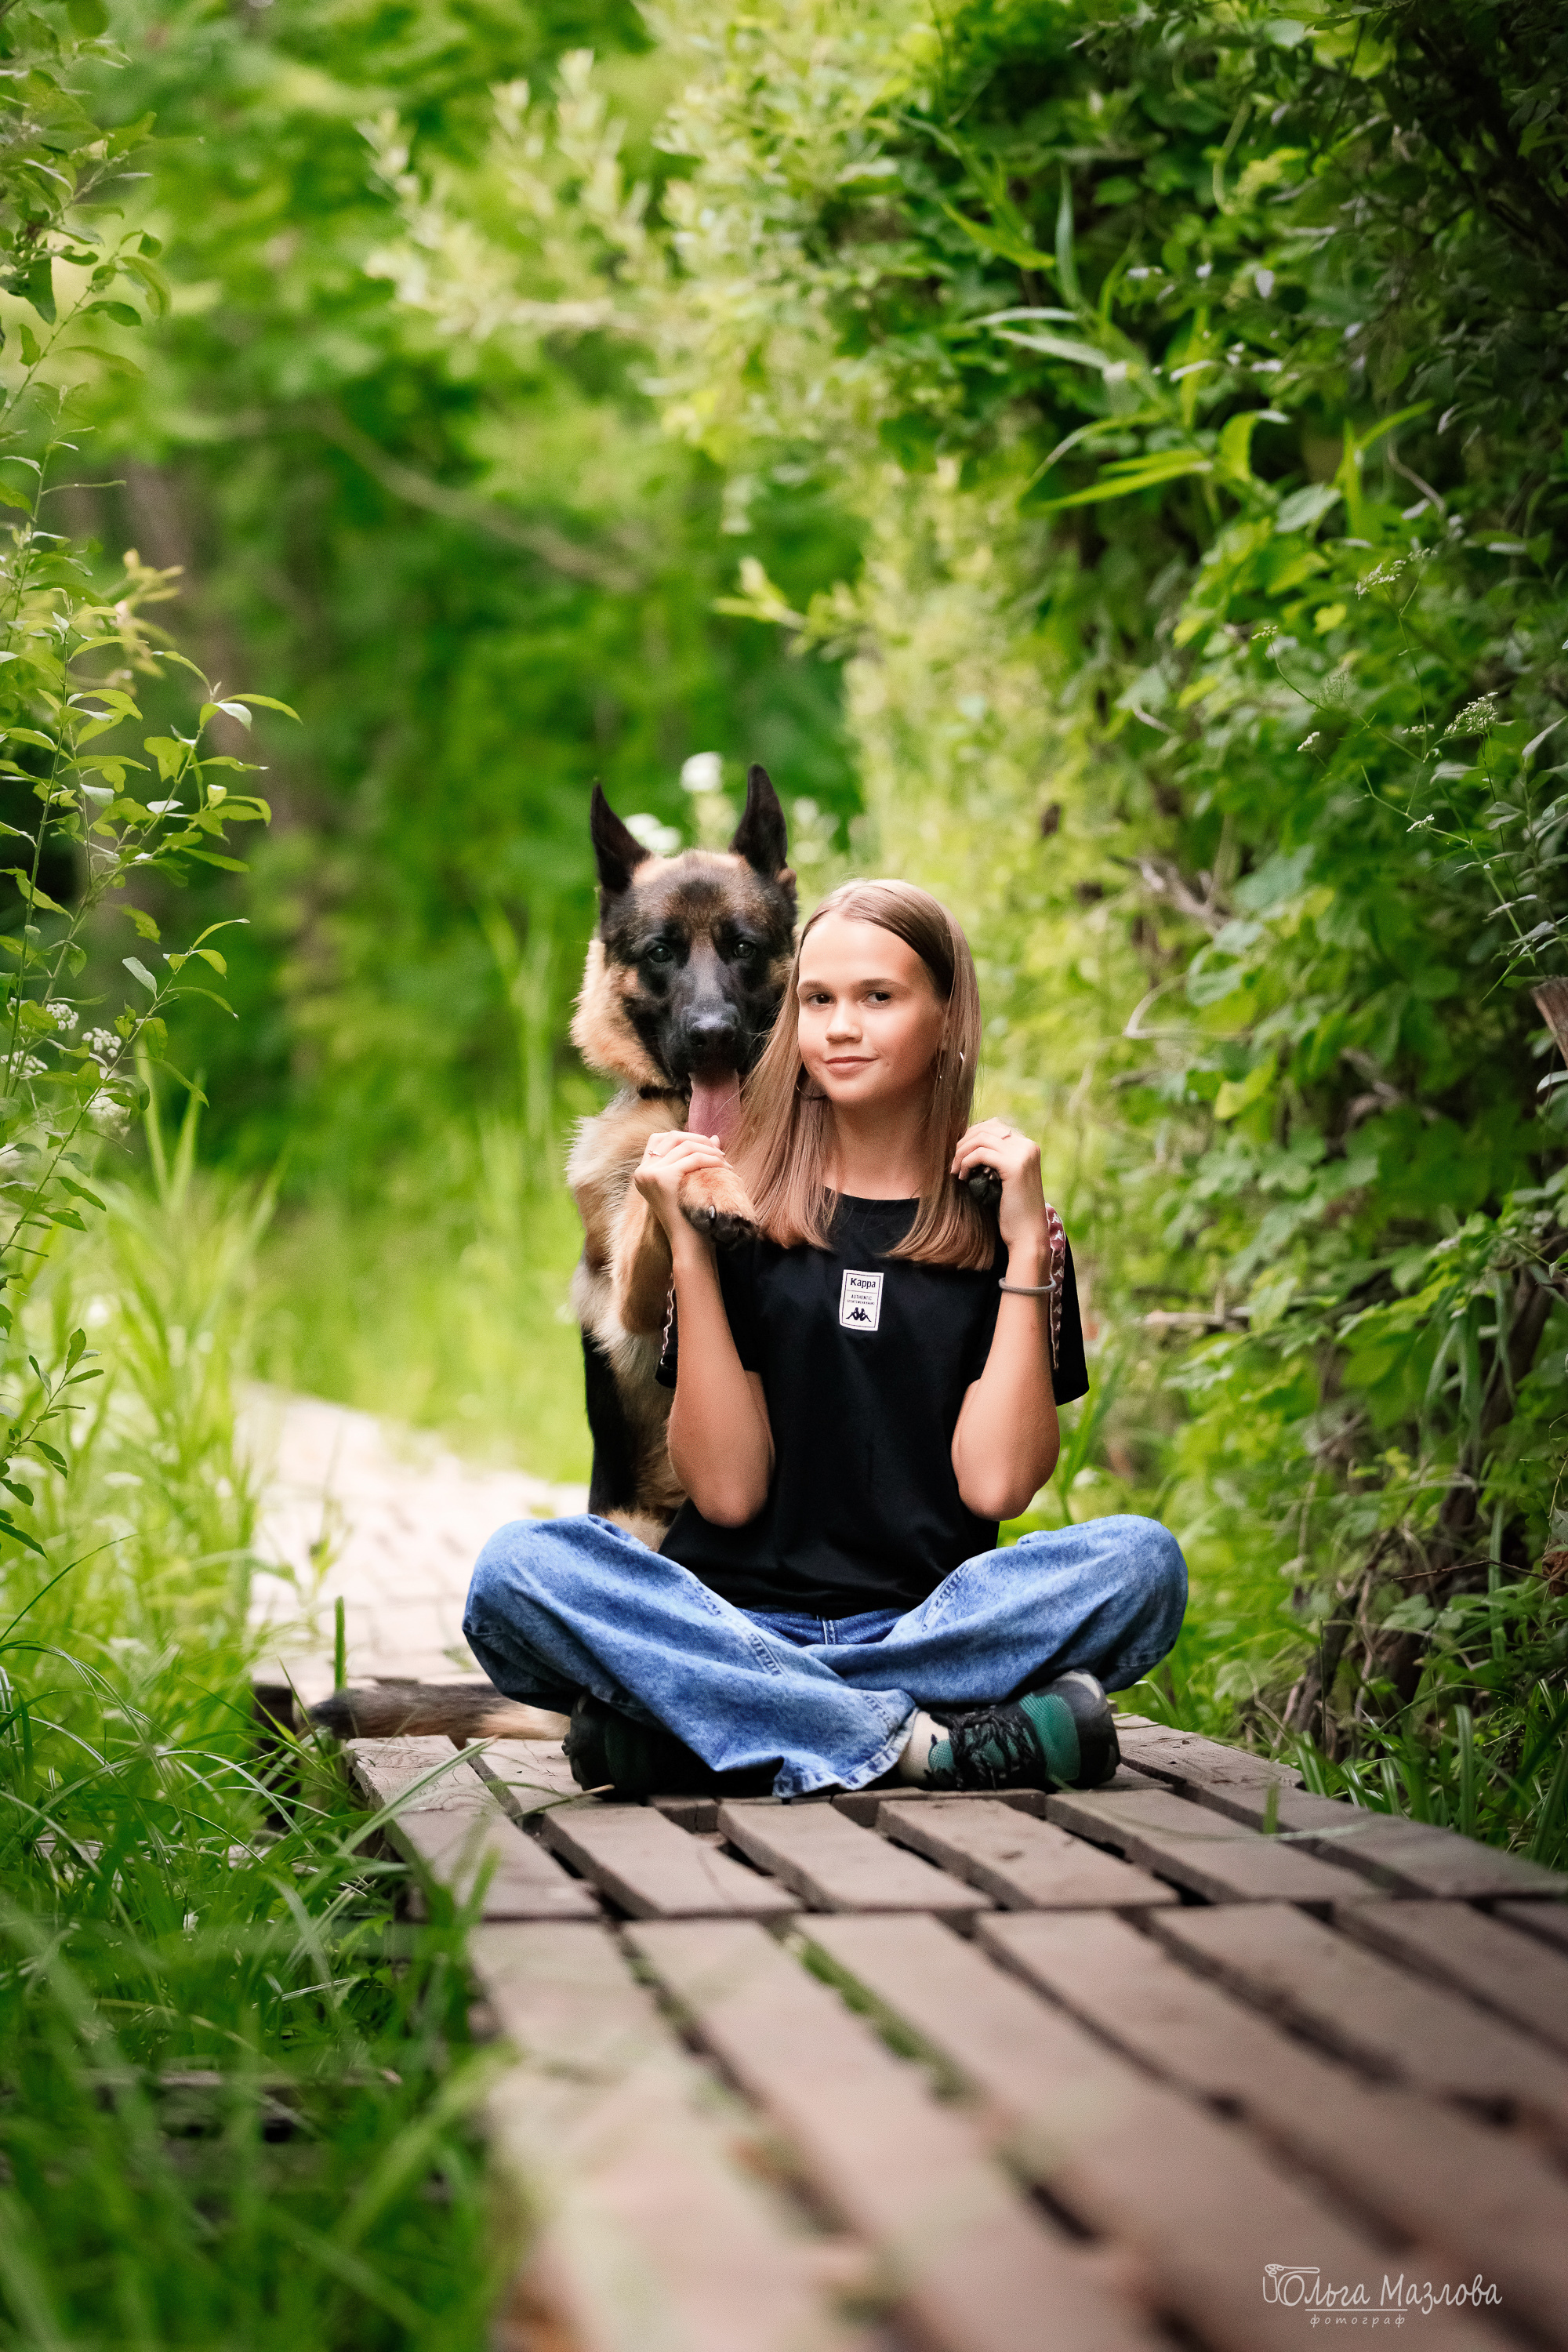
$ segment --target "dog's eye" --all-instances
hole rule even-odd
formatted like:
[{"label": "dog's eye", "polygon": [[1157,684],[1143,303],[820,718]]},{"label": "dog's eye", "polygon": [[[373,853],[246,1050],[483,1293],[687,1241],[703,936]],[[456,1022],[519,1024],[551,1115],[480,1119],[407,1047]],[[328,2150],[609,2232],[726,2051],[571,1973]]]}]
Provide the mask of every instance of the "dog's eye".
[{"label": "dog's eye", "polygon": [[645,951],[645,961],[657,966],[667,965],[674,961],[674,952],[668,944],[663,941],[654,941]]},{"label": "dog's eye", "polygon": [[731,950],[731,959],[735,963],[744,966],[751,966],[758,961],[761,952],[755,943],[743,939],[736,940]]}]

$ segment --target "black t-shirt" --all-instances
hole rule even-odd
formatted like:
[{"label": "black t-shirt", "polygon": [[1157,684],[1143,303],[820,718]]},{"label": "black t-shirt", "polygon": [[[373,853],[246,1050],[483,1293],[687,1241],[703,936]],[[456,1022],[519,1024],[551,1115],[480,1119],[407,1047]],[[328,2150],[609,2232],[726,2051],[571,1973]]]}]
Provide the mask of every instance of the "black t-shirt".
[{"label": "black t-shirt", "polygon": [[[984,1272],[886,1259],[909,1229],[916,1202],[841,1199],[828,1250],[758,1241],[718,1256],[721,1292],[741,1363],[763,1380],[776,1456],[773,1477],[763,1510],[743,1528],[714,1527],[688,1501],[677,1515],[660,1549],[741,1608],[840,1617],[888,1607],[908,1608],[925,1597],[963,1559],[995,1547],[998,1527],[970,1513],[960,1496],[950,1449],[967,1389],[983,1372],[994,1328],[1006,1250]],[[1089,1385],[1070,1251],[1067,1251],[1055,1391],[1058,1404],[1083,1396]],[[676,1343],[673,1327],[658,1375],[665,1386],[675,1385]]]}]

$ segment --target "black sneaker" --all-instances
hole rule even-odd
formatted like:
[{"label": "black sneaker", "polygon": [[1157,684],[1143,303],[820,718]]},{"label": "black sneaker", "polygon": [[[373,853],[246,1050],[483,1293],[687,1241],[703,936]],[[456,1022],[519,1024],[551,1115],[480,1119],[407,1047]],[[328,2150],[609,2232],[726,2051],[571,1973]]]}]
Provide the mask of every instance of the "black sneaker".
[{"label": "black sneaker", "polygon": [[1099,1682],[1085,1671],[1073,1670],[1018,1699],[955,1714],[948,1718],[946,1738],[932,1744],[921,1785],[935,1790],[970,1791],[1019,1788],[1050,1790],[1099,1787],[1112,1777],[1121,1759],[1110,1706]]},{"label": "black sneaker", "polygon": [[585,1790],[611,1788],[618,1794],[631,1796],[708,1794],[719,1789],[721,1778],[664,1727],[644,1724],[584,1692],[574,1707],[563,1748],[575,1782]]}]

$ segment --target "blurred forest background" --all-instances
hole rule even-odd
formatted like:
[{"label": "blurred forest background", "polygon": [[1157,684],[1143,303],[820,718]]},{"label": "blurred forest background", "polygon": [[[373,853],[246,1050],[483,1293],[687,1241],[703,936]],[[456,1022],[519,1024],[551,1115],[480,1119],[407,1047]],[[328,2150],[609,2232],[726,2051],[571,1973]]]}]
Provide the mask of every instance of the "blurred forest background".
[{"label": "blurred forest background", "polygon": [[[565,1042],[593,904],[585,812],[594,776],[652,845],[725,838],[747,761],[774,774],[807,900],[855,870],[906,875],[951,904],[975,941],[987,1013],[985,1102],[1039,1134],[1089,1304],[1093,1383],[1032,1524],[1134,1507],[1169,1520],[1194,1571],[1188,1627],[1137,1707],[1292,1756],[1313,1785],[1568,1860],[1568,1312],[1560,1269],[1568,1243],[1568,19],[1556,0],[755,0],[733,12],[657,0],[16,0],[0,14],[0,1118],[2,2042],[0,2342],[479,2343],[491,2289],[471,2113],[488,2061],[467,2042],[458,1920],[391,1932],[395,1877],[330,1773],[258,1784],[246,1688],[258,1475],[235,1432],[237,1384],[255,1376],[391,1414],[555,1479],[586,1472],[578,1339],[563,1310],[577,1223],[559,1172],[571,1124],[601,1099]],[[162,2139],[151,2101],[166,2067],[223,2070],[216,2137]],[[282,2067],[310,2130],[273,2148],[259,2125]]]}]

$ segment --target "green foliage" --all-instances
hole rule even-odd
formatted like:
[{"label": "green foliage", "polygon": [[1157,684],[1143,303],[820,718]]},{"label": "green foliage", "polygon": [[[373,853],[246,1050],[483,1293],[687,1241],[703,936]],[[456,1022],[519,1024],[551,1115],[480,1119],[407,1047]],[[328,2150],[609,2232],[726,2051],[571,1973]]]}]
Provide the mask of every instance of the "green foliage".
[{"label": "green foliage", "polygon": [[[64,38],[43,15],[7,19],[9,137],[0,155],[0,241],[11,256],[6,289],[17,307],[15,355],[0,363],[0,464],[10,469],[0,536],[0,773],[9,816],[0,827],[12,850],[10,910],[0,936],[0,1329],[14,1338],[29,1286],[58,1236],[103,1203],[89,1181],[100,1146],[147,1097],[138,1066],[164,1052],[171,1005],[198,993],[226,1008],[208,977],[226,973],[215,937],[228,925],[206,923],[183,950],[161,950],[159,924],[126,890],[156,878],[183,887],[195,867],[245,871],[227,848],[229,825],[267,817],[266,803],[226,780],[250,765],[204,742],[215,718],[248,728],[259,695],[217,700],[199,671],[149,621],[144,608],[167,597],[168,579],[131,554],[112,588],[96,587],[86,555],[44,520],[69,442],[71,407],[98,359],[82,336],[101,315],[142,323],[114,291],[134,289],[161,308],[166,296],[153,236],[123,226],[119,205],[137,134],[102,132],[67,84],[98,26],[91,9],[73,15]],[[0,1559],[19,1548],[47,1559],[39,1489],[68,1475],[68,1419],[83,1409],[76,1392],[100,1378],[80,1328],[57,1335],[56,1349],[9,1362],[0,1480],[13,1502],[0,1512]],[[145,952],[119,958],[138,992],[125,1006],[80,992],[91,940],[110,911],[126,913]],[[142,688],[180,671],[195,675],[205,697],[186,732],[143,734]],[[18,1456],[39,1457],[22,1478]]]},{"label": "green foliage", "polygon": [[[247,1679],[254,1475],[237,1442],[233,1400],[267,1200],[218,1202],[194,1176],[197,1087],[171,1156],[151,1102],[175,1004],[225,1002],[226,919],[196,916],[163,948],[171,889],[244,872],[227,829],[268,814],[233,750],[273,698],[215,687],[148,619],[173,576],[130,551],[111,585],[64,532],[77,490],[61,474],[91,381],[127,365],[111,337],[167,300],[152,232],[122,223],[137,132],[106,132],[79,97],[105,16],[97,0],[72,0],[65,12],[9,10],[0,29],[0,222],[5,343],[0,363],[0,830],[13,845],[0,931],[0,2339],[8,2345],[479,2343],[490,2298],[487,2218],[468,2118],[493,2069],[468,2048],[460,1917],[406,1931],[393,1917],[402,1874],[369,1854],[375,1830],[310,1748],[258,1772]],[[135,1110],[146,1109],[154,1193],[130,1193],[100,1166]]]},{"label": "green foliage", "polygon": [[461,1921],[446,1911],[417,1929],[395,1918],[404,1874],[374,1854],[374,1826],[313,1750],[288,1748],[258,1767],[250,1713],[248,1605],[257,1476],[236,1431],[232,1382],[247,1363],[265,1199],[221,1193],[195,1173],[191,1118],[154,1193],[110,1183],[97,1229],[58,1248],[32,1289],[8,1369],[74,1328],[91,1332],[104,1375],[70,1426],[71,1479],[50,1486],[47,1565],[26,1555],[7,1566],[0,1674],[0,2341],[10,2344],[480,2345],[492,2294],[488,2209],[470,2120],[492,2070],[468,2038]]}]

